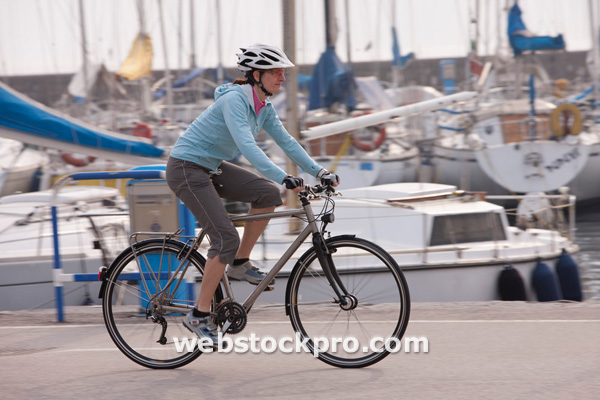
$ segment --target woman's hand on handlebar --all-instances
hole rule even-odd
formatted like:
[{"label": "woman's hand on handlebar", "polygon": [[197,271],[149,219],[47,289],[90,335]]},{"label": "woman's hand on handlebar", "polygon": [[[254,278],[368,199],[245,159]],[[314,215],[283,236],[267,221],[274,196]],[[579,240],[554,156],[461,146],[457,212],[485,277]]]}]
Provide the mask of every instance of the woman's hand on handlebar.
[{"label": "woman's hand on handlebar", "polygon": [[291,175],[287,175],[283,180],[283,184],[285,185],[286,189],[288,189],[292,190],[297,193],[304,189],[304,183],[302,178],[293,176]]},{"label": "woman's hand on handlebar", "polygon": [[322,185],[327,186],[337,187],[340,183],[340,176],[334,173],[326,172],[320,176],[320,180]]}]

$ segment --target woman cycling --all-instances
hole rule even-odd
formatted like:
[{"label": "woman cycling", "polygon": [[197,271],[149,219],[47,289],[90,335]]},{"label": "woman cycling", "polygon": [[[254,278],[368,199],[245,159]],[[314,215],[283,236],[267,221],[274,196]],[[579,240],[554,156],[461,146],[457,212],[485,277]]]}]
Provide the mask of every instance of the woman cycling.
[{"label": "woman cycling", "polygon": [[[251,250],[266,227],[268,220],[246,222],[241,242],[237,231],[230,220],[221,199],[251,203],[250,214],[271,212],[282,203],[280,191],[274,182],[285,185],[287,189],[298,191],[303,187],[303,179],[288,174],[272,162],[258,146],[255,137],[263,128],[291,160],[308,174],[321,178],[326,178],[338,184],[339,179],[316,163],[284,128],[268,98],[281,90],[281,85],[285,81],[284,70],[294,65],[278,47],[269,45],[256,44],[242,49],[238,56],[238,68],[245,73],[245,79],[237,79],[232,83],[219,86],[215,91],[215,102],[193,121],[171,150],[166,171],[167,182],[170,188],[193,214],[201,227],[208,235],[210,244],[201,287],[195,309],[187,314],[183,322],[186,327],[200,337],[208,337],[217,345],[217,328],[210,316],[211,300],[227,266],[228,278],[258,284],[265,276],[249,259]],[[264,177],[226,161],[234,158],[239,151]]]}]

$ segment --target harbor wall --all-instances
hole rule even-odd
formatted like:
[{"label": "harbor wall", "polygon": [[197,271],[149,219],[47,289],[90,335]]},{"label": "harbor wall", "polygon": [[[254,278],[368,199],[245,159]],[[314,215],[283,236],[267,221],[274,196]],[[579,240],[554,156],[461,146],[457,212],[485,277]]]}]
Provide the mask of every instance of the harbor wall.
[{"label": "harbor wall", "polygon": [[[543,66],[551,80],[562,78],[568,79],[574,87],[582,87],[592,81],[586,63],[587,52],[553,52],[544,54],[526,55],[521,58],[521,62],[537,63]],[[0,80],[17,90],[44,104],[52,106],[66,93],[72,74],[56,74],[54,75],[5,76],[0,76]],[[443,59],[418,59],[412,61],[402,72],[404,85],[420,85],[431,86],[443,92],[440,70],[440,63]],[[365,62],[352,64],[356,77],[367,76],[376,76],[383,82],[392,82],[392,72],[391,61],[382,61],[380,62]],[[464,87],[466,73],[465,64],[466,58],[454,58],[455,72],[455,77],[459,90]],[[300,65],[298,71],[302,74],[310,75],[314,65]],[[236,68],[226,68],[225,75],[234,78],[241,75]],[[164,75],[164,71],[153,71],[154,81],[158,80]],[[173,75],[180,76],[177,71],[172,71]]]}]

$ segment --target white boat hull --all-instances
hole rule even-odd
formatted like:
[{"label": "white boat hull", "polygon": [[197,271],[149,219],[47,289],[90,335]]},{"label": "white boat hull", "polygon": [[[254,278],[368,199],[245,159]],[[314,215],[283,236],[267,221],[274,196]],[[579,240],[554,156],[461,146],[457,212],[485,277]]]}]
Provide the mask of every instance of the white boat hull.
[{"label": "white boat hull", "polygon": [[[524,153],[517,159],[508,157],[506,153],[523,152],[528,143],[521,143],[521,150],[510,149],[515,144],[508,144],[501,148],[483,150],[455,149],[433,145],[434,164],[433,182],[454,185],[463,190],[484,191],[491,195],[501,195],[555,190],[564,186],[569,187],[569,193],[576,195],[578,203],[589,202],[600,198],[600,187],[597,183],[600,172],[600,143],[596,145],[559,148],[554,148],[555,157],[547,154],[548,164],[537,167],[523,164]],[[560,157],[565,154],[578,154],[569,161],[561,161],[571,157]],[[543,147],[538,144],[536,150],[543,151]],[[531,142],[530,147],[537,145]]]},{"label": "white boat hull", "polygon": [[[53,260],[48,257],[36,261],[19,261],[3,263],[0,267],[1,271],[0,298],[0,310],[16,310],[46,308],[55,308],[55,291],[53,283]],[[100,287],[100,282],[71,282],[64,286],[63,304],[69,306],[76,306],[92,304],[98,304],[98,294]],[[98,257],[87,258],[84,254],[80,258],[71,259],[63,258],[62,265],[65,273],[97,273],[99,268],[103,265],[102,259]]]},{"label": "white boat hull", "polygon": [[[0,310],[11,310],[54,307],[54,258],[53,231],[49,208],[52,192],[48,190],[0,197],[0,292]],[[100,267],[109,263],[128,244],[129,216],[121,214],[125,204],[117,189],[97,187],[71,186],[62,190],[57,196],[58,226],[58,239],[63,272],[67,274],[82,273],[97,274]],[[91,300],[96,302],[99,286],[96,282],[86,283],[69,283],[64,285],[65,305],[82,305]],[[96,243],[102,242],[104,252],[99,249]],[[94,223],[97,233],[92,229],[90,218]]]},{"label": "white boat hull", "polygon": [[[336,220],[327,229],[333,236],[351,233],[378,244],[392,255],[406,276],[413,301],[482,301],[499,300],[498,279],[503,268],[509,263],[519,271],[524,281],[528,300],[537,300],[531,284],[532,272],[540,259],[554,267],[563,249],[572,255],[578,251],[578,246],[554,229],[523,229],[509,227],[504,208],[468,195],[457,194],[453,186],[418,183],[403,183],[347,190],[342,197],[336,198]],[[52,266],[52,251],[47,242],[41,256],[18,260],[4,257],[0,278],[4,285],[0,287],[0,304],[3,309],[19,309],[37,306],[45,302],[44,307],[53,307]],[[251,258],[264,271],[270,270],[297,235],[288,233],[289,221],[281,219],[272,221],[254,249]],[[72,252],[64,252],[63,265],[67,273],[94,272],[104,263],[91,249],[85,252],[86,258],[82,257],[79,241],[70,239]],[[283,302],[288,277],[296,261],[312,245],[308,239],[278,274],[274,292],[262,293],[260,302]],[[66,305],[83,304],[87,298],[84,284],[70,283],[64,287],[68,293]],[[370,269],[370,265],[357,264],[353,254],[346,254],[346,259],[362,273],[357,279],[381,279],[381,275]],[[242,302],[255,287],[243,282],[234,282],[234,292],[238,302]],[[98,284],[94,283],[88,286],[92,300],[97,303]],[[204,243],[199,252],[205,255],[208,244]],[[68,234],[64,230],[62,243],[67,243]],[[194,296],[198,294],[199,284],[195,283]],[[344,252],[337,255],[344,258]]]},{"label": "white boat hull", "polygon": [[[342,179],[340,189],[347,189],[391,183],[404,182],[411,182],[417,179],[419,159],[418,154],[418,150],[416,148],[403,157],[386,158],[382,157],[378,158],[362,157],[344,157],[337,164],[335,171]],[[317,162],[325,168],[330,170],[334,161],[330,158],[318,158]],[[303,178],[308,182],[316,184],[316,180],[311,176],[304,174]]]},{"label": "white boat hull", "polygon": [[483,191],[489,194],[494,195],[508,194],[508,190],[497,183],[486,174],[479,164],[473,150],[467,149],[457,149],[442,147],[433,145],[433,157],[432,161],[434,165],[433,171],[432,182],[453,185],[462,190]]},{"label": "white boat hull", "polygon": [[28,192],[36,189],[34,183],[36,176],[43,168],[49,164],[49,158],[44,151],[24,147],[23,143],[8,139],[0,139],[0,197],[19,192]]},{"label": "white boat hull", "polygon": [[600,199],[600,184],[598,184],[600,173],[600,143],[597,143],[590,146],[586,165],[581,170],[579,174],[571,181],[565,185],[569,187],[569,192],[576,196],[578,204],[594,202]]},{"label": "white boat hull", "polygon": [[[411,268],[401,268],[407,281],[412,302],[449,302],[472,301],[496,301],[501,300],[498,288],[498,279],[506,263],[498,259],[497,262],[468,265],[462,265],[458,263],[454,265],[436,265],[422,266]],[[524,282],[528,301],[537,301],[537,296],[532,287],[531,280],[532,273],[537,264],[537,259],[529,259],[511,265],[518,270]],[[276,278],[276,282],[274,291],[262,293],[258,301],[263,302],[283,304],[285,300],[285,293],[289,272],[282,271]],[[242,303],[255,287],[244,282],[234,282],[233,284],[236,300]],[[372,282],[378,279],[379,273],[368,274],[366,278],[362,275],[356,279],[364,279]],[[543,261],[553,270],[559,255]],[[195,288],[195,294],[199,294],[199,283]],[[379,293],[377,297],[386,301]]]}]

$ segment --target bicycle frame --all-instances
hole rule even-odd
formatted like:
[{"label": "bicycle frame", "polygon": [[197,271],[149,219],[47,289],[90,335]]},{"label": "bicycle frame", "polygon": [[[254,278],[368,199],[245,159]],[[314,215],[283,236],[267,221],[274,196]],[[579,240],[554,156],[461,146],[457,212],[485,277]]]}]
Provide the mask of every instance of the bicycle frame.
[{"label": "bicycle frame", "polygon": [[[260,295],[307,238],[312,234],[313,238],[313,244],[328,281],[338,297],[341,304],[346,304],[348,292],[342,283],[333,265],[332,261],[318,224],[318,220],[315,216],[310,202],[307,196],[300,196],[303,208],[268,213],[240,215],[231,216],[231,222],[246,222],[271,219],[306,216],[308,223],[272,268],[266,276],[248,296],[242,305],[247,313]],[[199,247],[207,233],[201,230],[194,238],[180,264],[174,272],[169,274],[169,278],[163,289],[154,296],[159,296],[163,293],[178,279],[176,286],[172,291],[176,292],[189,266],[187,261],[192,253]],[[175,237],[180,237],[181,230],[174,233],[140,232],[131,235],[132,239],[140,235],[164,235],[165,241]],[[227,299],[234,300],[234,294],[226,274],[224,272],[222,280]],[[190,306],[162,306],[166,309],[180,312],[182,308],[193,308]],[[132,249],[141,272],[142,269],[132,242]],[[144,286],[148,290],[144,277],[145,273],[140,273]],[[222,331],[226,331],[230,322],[227,322]],[[161,274],[162,263],[157,274]],[[153,271],[150,275],[155,275]]]}]

